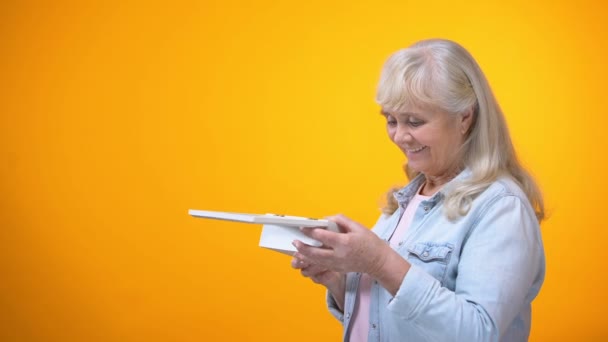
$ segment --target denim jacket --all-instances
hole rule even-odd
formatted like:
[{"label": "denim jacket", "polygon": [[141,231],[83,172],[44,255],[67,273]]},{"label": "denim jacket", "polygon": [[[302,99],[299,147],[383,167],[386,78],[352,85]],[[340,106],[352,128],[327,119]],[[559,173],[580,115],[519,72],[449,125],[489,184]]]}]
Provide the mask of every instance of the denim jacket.
[{"label": "denim jacket", "polygon": [[[472,202],[469,212],[452,222],[443,213],[444,192],[456,182],[470,175],[470,170],[465,170],[429,199],[421,203],[408,230],[395,250],[412,265],[394,297],[376,282],[372,283],[368,341],[527,341],[531,323],[531,303],[538,293],[543,282],[545,270],[544,252],[538,223],[533,209],[525,195],[516,183],[508,178],[499,178]],[[420,175],[394,195],[400,205],[394,214],[381,217],[372,229],[383,240],[388,241],[408,203],[425,179]],[[326,296],[329,310],[344,326],[344,342],[349,340],[351,317],[355,308],[360,273],[347,273],[346,278],[345,304],[344,311],[339,310],[331,295]]]}]

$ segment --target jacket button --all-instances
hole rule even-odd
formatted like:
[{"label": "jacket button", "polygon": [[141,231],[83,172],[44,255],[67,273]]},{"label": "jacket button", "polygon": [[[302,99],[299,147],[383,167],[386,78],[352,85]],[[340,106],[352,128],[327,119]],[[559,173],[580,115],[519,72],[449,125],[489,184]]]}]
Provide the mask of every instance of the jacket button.
[{"label": "jacket button", "polygon": [[423,208],[425,212],[427,212],[431,209],[427,206],[423,206],[425,207]]},{"label": "jacket button", "polygon": [[376,329],[376,324],[372,324],[372,328],[375,329]]},{"label": "jacket button", "polygon": [[426,251],[421,255],[424,257],[428,257],[429,255],[428,251]]}]

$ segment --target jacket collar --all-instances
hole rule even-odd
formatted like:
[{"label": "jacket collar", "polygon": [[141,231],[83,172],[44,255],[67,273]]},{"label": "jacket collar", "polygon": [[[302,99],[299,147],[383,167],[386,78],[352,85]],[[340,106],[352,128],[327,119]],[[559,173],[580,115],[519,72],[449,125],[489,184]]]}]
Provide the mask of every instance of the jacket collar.
[{"label": "jacket collar", "polygon": [[[394,193],[394,196],[400,206],[405,206],[416,194],[421,185],[426,181],[426,177],[421,173],[413,179],[405,187]],[[466,168],[462,171],[455,177],[447,183],[436,193],[427,201],[432,203],[436,203],[440,201],[450,190],[454,186],[461,181],[470,177],[471,173],[470,168]]]}]

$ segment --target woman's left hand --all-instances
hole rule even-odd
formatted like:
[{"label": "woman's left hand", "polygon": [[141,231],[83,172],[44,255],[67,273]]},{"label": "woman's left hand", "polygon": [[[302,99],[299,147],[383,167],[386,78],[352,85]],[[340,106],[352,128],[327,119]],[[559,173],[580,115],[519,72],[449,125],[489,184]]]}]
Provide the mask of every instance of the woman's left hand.
[{"label": "woman's left hand", "polygon": [[342,215],[338,215],[327,218],[337,224],[342,233],[338,233],[319,228],[301,228],[304,234],[322,243],[323,247],[314,247],[297,240],[293,242],[298,252],[293,256],[308,263],[319,265],[330,270],[342,273],[351,272],[360,272],[375,275],[380,271],[391,251],[390,246],[367,228],[356,222]]}]

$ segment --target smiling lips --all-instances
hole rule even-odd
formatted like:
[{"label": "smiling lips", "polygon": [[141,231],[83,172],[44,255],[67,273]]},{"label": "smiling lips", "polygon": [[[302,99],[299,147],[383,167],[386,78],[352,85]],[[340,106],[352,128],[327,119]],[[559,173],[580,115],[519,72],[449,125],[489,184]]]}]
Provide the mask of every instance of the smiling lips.
[{"label": "smiling lips", "polygon": [[428,146],[424,146],[414,149],[406,149],[406,152],[411,153],[417,153],[425,149]]}]

